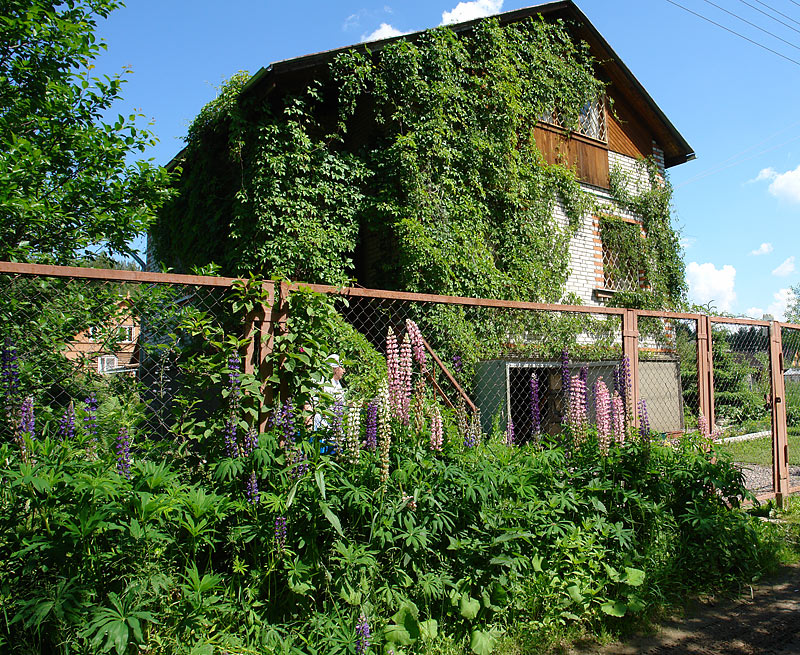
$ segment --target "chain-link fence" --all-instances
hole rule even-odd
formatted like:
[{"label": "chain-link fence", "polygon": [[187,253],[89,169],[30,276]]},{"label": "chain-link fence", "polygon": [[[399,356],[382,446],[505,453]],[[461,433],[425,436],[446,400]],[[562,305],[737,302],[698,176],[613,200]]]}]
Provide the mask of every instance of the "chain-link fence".
[{"label": "chain-link fence", "polygon": [[[41,267],[22,273],[19,265],[2,264],[0,276],[0,324],[2,328],[0,390],[6,416],[0,426],[4,440],[12,436],[26,401],[37,406],[36,420],[62,431],[94,405],[98,419],[135,424],[141,437],[174,439],[188,414],[211,413],[220,402],[219,369],[215,380],[203,366],[224,349],[241,352],[245,369],[260,375],[267,394],[292,394],[293,367],[309,361],[309,351],[324,343],[319,362],[336,355],[347,370],[343,384],[363,399],[379,395],[399,357],[426,361],[403,383],[409,387],[409,408],[429,406],[421,396],[432,393],[468,434],[501,435],[519,444],[559,438],[573,411],[585,412],[585,421],[595,423],[597,395],[618,400],[635,423],[644,416],[655,438],[672,439],[691,431],[715,440],[743,469],[749,489],[758,494],[781,493],[800,486],[800,449],[794,442],[800,435],[800,326],[696,315],[604,308],[570,307],[318,286],[324,307],[303,306],[303,287],[286,283],[276,286],[275,304],[245,300],[235,280]],[[190,402],[179,393],[187,386],[196,392]],[[309,412],[318,393],[307,389]]]},{"label": "chain-link fence", "polygon": [[6,416],[0,428],[8,436],[14,431],[19,407],[26,402],[35,404],[39,423],[51,423],[65,433],[75,429],[75,421],[81,421],[87,409],[101,421],[122,420],[125,424],[136,425],[140,438],[168,438],[183,409],[177,399],[182,379],[195,373],[184,364],[192,353],[202,353],[214,331],[242,333],[241,319],[232,312],[230,287],[198,284],[162,283],[42,276],[0,275],[0,333],[2,337],[2,395]]}]

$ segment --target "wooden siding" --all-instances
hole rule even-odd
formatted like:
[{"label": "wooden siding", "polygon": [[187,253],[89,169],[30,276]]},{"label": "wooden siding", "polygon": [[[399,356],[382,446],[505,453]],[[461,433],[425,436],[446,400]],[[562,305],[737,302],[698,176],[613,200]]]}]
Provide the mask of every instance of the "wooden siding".
[{"label": "wooden siding", "polygon": [[568,136],[562,130],[541,123],[536,126],[534,136],[538,147],[548,164],[562,164],[575,170],[578,178],[582,182],[605,189],[609,188],[609,168],[607,147],[603,143],[575,134]]},{"label": "wooden siding", "polygon": [[608,143],[609,150],[637,159],[652,156],[653,152],[653,136],[625,101],[615,97],[611,111],[607,111],[607,121]]}]

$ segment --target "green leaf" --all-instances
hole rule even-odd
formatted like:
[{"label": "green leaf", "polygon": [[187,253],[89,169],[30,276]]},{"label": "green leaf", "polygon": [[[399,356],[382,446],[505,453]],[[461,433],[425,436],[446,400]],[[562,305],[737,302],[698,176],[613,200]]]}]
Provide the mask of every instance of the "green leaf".
[{"label": "green leaf", "polygon": [[325,481],[324,472],[322,469],[317,469],[314,474],[315,480],[318,488],[323,499],[326,500],[326,485]]},{"label": "green leaf", "polygon": [[465,593],[463,593],[460,600],[459,609],[461,616],[469,620],[474,619],[478,614],[480,610],[480,601],[470,597]]},{"label": "green leaf", "polygon": [[584,601],[584,597],[582,594],[578,585],[570,585],[566,590],[571,599],[576,603],[581,603]]},{"label": "green leaf", "polygon": [[542,572],[543,570],[542,566],[543,560],[540,556],[534,555],[531,559],[532,567],[535,572]]},{"label": "green leaf", "polygon": [[319,505],[322,510],[324,515],[334,528],[340,536],[344,537],[344,535],[339,518],[333,513],[327,503],[319,500]]},{"label": "green leaf", "polygon": [[494,649],[497,641],[495,637],[491,632],[476,629],[472,631],[470,638],[470,647],[473,653],[477,655],[490,655]]},{"label": "green leaf", "polygon": [[625,567],[626,578],[623,581],[627,584],[634,587],[639,586],[643,584],[645,578],[645,574],[643,570],[638,569],[629,567]]},{"label": "green leaf", "polygon": [[605,614],[616,617],[623,617],[625,614],[627,609],[627,605],[620,601],[608,601],[602,604],[600,608]]},{"label": "green leaf", "polygon": [[409,601],[405,601],[401,606],[397,613],[392,617],[394,623],[387,626],[384,631],[384,638],[391,643],[402,645],[411,645],[419,639],[421,633],[418,618],[418,611],[415,605]]},{"label": "green leaf", "polygon": [[429,619],[419,623],[420,632],[422,636],[425,640],[434,640],[438,635],[438,622],[434,619]]}]

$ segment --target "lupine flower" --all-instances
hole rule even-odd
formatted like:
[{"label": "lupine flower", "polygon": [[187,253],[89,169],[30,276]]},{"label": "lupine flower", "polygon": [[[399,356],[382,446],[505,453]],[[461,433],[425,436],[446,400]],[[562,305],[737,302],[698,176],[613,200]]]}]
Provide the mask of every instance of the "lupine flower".
[{"label": "lupine flower", "polygon": [[569,388],[570,392],[568,418],[568,423],[576,432],[582,436],[586,426],[587,421],[586,400],[586,388],[584,382],[579,375],[572,377]]},{"label": "lupine flower", "polygon": [[366,615],[362,612],[359,617],[356,629],[357,636],[355,645],[356,653],[359,655],[364,655],[370,647],[370,629]]},{"label": "lupine flower", "polygon": [[410,339],[413,352],[414,358],[420,368],[420,372],[424,375],[427,369],[426,358],[426,352],[423,337],[419,328],[414,321],[407,319],[406,324],[407,333]]},{"label": "lupine flower", "polygon": [[621,360],[619,365],[618,382],[619,386],[617,390],[623,401],[624,412],[626,416],[630,408],[629,403],[631,392],[630,361],[627,355],[624,355]]},{"label": "lupine flower", "polygon": [[247,482],[245,491],[247,498],[250,503],[254,505],[259,502],[259,492],[257,478],[255,471],[252,471],[250,475]]},{"label": "lupine flower", "polygon": [[651,431],[650,426],[649,417],[646,405],[645,399],[639,399],[639,429],[640,437],[643,442],[649,441]]},{"label": "lupine flower", "polygon": [[532,435],[539,434],[541,430],[541,414],[539,392],[538,378],[535,372],[531,374],[530,383],[530,406],[531,428]]},{"label": "lupine flower", "polygon": [[707,439],[709,435],[708,422],[704,414],[700,413],[698,417],[698,430],[701,437]]},{"label": "lupine flower", "polygon": [[285,548],[287,535],[287,519],[283,516],[277,516],[274,522],[274,536],[277,548],[281,552],[283,552]]},{"label": "lupine flower", "polygon": [[412,349],[407,333],[403,339],[400,349],[399,360],[399,372],[400,376],[399,380],[400,390],[399,418],[405,426],[409,423],[411,392],[412,394]]},{"label": "lupine flower", "polygon": [[94,393],[91,393],[85,400],[84,416],[83,423],[84,434],[89,440],[87,450],[87,454],[91,460],[97,457],[96,449],[97,445],[97,433],[98,429],[97,422],[97,401]]},{"label": "lupine flower", "polygon": [[73,403],[70,403],[65,410],[60,420],[58,433],[60,440],[70,440],[74,438],[75,434],[75,415]]},{"label": "lupine flower", "polygon": [[480,420],[480,410],[476,409],[473,414],[464,442],[465,447],[470,448],[474,448],[480,443],[482,431]]},{"label": "lupine flower", "polygon": [[309,466],[306,453],[304,452],[299,444],[291,444],[287,449],[287,464],[290,468],[289,473],[293,479],[298,479],[308,472]]},{"label": "lupine flower", "polygon": [[117,472],[126,478],[130,479],[131,475],[130,470],[131,466],[130,447],[130,436],[127,428],[123,426],[119,431],[116,447],[117,461]]},{"label": "lupine flower", "polygon": [[507,427],[505,435],[506,446],[515,446],[515,433],[514,424],[511,416],[509,415],[507,423]]},{"label": "lupine flower", "polygon": [[364,446],[365,450],[375,451],[377,447],[378,419],[378,402],[377,399],[370,402],[367,407],[366,414],[365,435]]},{"label": "lupine flower", "polygon": [[441,451],[443,443],[443,425],[441,413],[437,404],[434,404],[431,410],[431,424],[430,445],[431,451]]},{"label": "lupine flower", "polygon": [[461,355],[456,354],[452,356],[452,364],[454,372],[459,373],[463,370],[463,361]]},{"label": "lupine flower", "polygon": [[623,443],[625,439],[625,414],[624,403],[619,393],[615,391],[612,398],[612,409],[613,413],[612,424],[612,428],[615,441],[619,444]]},{"label": "lupine flower", "polygon": [[347,418],[347,430],[345,446],[346,454],[351,464],[355,464],[359,462],[361,440],[360,435],[361,413],[362,401],[358,400],[355,404],[350,407]]},{"label": "lupine flower", "polygon": [[391,327],[389,327],[387,332],[386,345],[387,377],[389,397],[389,406],[392,414],[399,417],[401,410],[401,389],[402,385],[400,375],[399,351],[396,337]]},{"label": "lupine flower", "polygon": [[456,408],[456,421],[458,429],[458,433],[466,443],[468,437],[470,426],[465,404],[462,398]]},{"label": "lupine flower", "polygon": [[610,446],[612,431],[612,423],[611,400],[609,391],[605,383],[602,379],[598,379],[595,384],[595,408],[598,437],[598,442],[600,450],[603,454],[607,454]]},{"label": "lupine flower", "polygon": [[258,436],[254,427],[250,427],[244,437],[241,446],[241,455],[244,457],[248,457],[258,445]]},{"label": "lupine flower", "polygon": [[380,479],[383,484],[388,480],[389,474],[389,459],[392,436],[390,420],[390,404],[388,387],[384,385],[380,390],[377,398],[378,412],[377,428],[380,457]]},{"label": "lupine flower", "polygon": [[238,428],[237,422],[234,417],[230,417],[226,420],[224,432],[224,442],[227,456],[233,458],[237,456],[238,452],[237,432]]},{"label": "lupine flower", "polygon": [[584,383],[584,388],[587,383],[588,379],[588,365],[584,365],[580,368],[579,375],[579,376],[583,383]]},{"label": "lupine flower", "polygon": [[282,406],[279,414],[276,420],[276,425],[281,431],[281,442],[284,446],[295,443],[296,434],[296,430],[291,399],[287,399]]}]

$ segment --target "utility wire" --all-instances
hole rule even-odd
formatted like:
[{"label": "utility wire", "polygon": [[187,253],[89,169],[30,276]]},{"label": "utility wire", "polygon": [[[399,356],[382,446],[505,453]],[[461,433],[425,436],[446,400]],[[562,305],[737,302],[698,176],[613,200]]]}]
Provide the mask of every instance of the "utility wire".
[{"label": "utility wire", "polygon": [[751,4],[745,0],[740,0],[740,2],[757,11],[784,26],[800,34],[800,30],[779,19]]},{"label": "utility wire", "polygon": [[695,16],[712,24],[749,42],[782,58],[799,66],[800,66],[800,61],[796,60],[768,47],[716,22],[672,0],[665,0],[669,3],[674,5]]},{"label": "utility wire", "polygon": [[725,8],[709,0],[702,0],[706,3],[726,13],[772,37],[777,39],[790,46],[800,51],[800,47],[789,41],[769,31]]},{"label": "utility wire", "polygon": [[760,0],[755,0],[759,4],[765,7],[787,19],[799,25],[800,25],[800,22],[799,22],[790,16],[787,15],[772,7],[764,2]]}]

